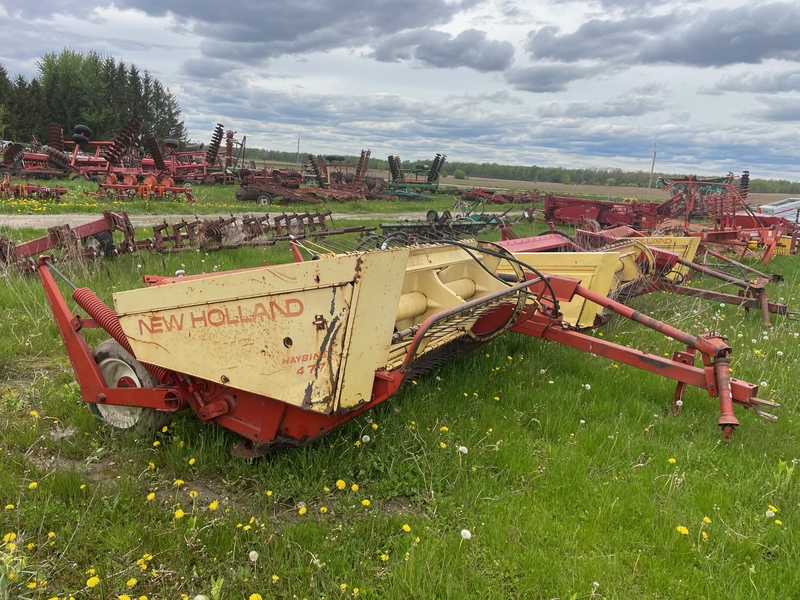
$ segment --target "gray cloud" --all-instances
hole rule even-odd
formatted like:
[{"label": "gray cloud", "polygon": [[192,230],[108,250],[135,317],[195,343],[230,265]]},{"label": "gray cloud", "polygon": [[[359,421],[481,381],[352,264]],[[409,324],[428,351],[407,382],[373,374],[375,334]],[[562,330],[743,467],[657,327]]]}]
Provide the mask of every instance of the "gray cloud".
[{"label": "gray cloud", "polygon": [[782,93],[783,92],[800,91],[800,69],[769,72],[749,73],[742,75],[729,75],[722,77],[712,88],[701,90],[702,92],[712,94],[724,92]]},{"label": "gray cloud", "polygon": [[661,111],[664,107],[664,101],[653,96],[630,95],[603,102],[576,101],[568,102],[552,102],[540,104],[536,112],[537,116],[543,118],[607,118],[640,116],[652,112]]},{"label": "gray cloud", "polygon": [[569,82],[598,75],[598,69],[574,65],[552,64],[538,64],[533,66],[514,68],[505,72],[505,80],[517,90],[541,93],[564,92]]},{"label": "gray cloud", "polygon": [[500,71],[506,69],[513,61],[514,47],[509,41],[486,40],[486,33],[475,29],[469,29],[462,32],[455,37],[443,32],[425,29],[400,33],[385,40],[376,47],[373,57],[381,62],[394,62],[415,59],[425,65],[440,68],[468,67],[482,72]]},{"label": "gray cloud", "polygon": [[617,19],[592,19],[581,25],[574,33],[563,33],[557,27],[549,26],[530,32],[526,48],[534,58],[567,62],[602,59],[631,64],[636,63],[646,64],[665,63],[707,67],[745,63],[756,64],[768,59],[797,60],[800,56],[800,5],[788,3],[773,3],[754,6],[741,6],[728,9],[694,13],[676,10],[669,14],[657,16],[635,16]]},{"label": "gray cloud", "polygon": [[665,30],[671,30],[679,22],[676,14],[654,17],[644,16],[621,20],[606,20],[592,19],[581,25],[574,33],[562,34],[557,27],[547,26],[529,34],[526,48],[533,58],[570,62],[613,58],[623,62],[635,62],[635,57],[639,49],[652,37],[661,35]]},{"label": "gray cloud", "polygon": [[748,118],[764,121],[775,122],[800,122],[800,97],[796,96],[764,96],[758,98],[764,106],[754,110],[746,111],[742,114]]}]

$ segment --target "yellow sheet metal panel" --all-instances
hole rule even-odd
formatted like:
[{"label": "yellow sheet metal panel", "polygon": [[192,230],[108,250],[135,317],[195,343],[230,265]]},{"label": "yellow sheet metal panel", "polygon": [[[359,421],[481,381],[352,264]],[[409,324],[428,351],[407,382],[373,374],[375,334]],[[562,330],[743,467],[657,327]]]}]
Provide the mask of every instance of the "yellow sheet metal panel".
[{"label": "yellow sheet metal panel", "polygon": [[405,273],[409,255],[407,247],[388,251],[365,254],[361,265],[361,278],[356,282],[350,311],[351,317],[344,345],[345,349],[341,367],[342,377],[335,409],[344,412],[370,400],[376,370],[387,365],[389,358],[389,351]]},{"label": "yellow sheet metal panel", "polygon": [[342,255],[315,261],[281,265],[215,275],[207,278],[183,281],[115,294],[115,304],[123,328],[137,357],[142,361],[263,395],[319,412],[330,412],[333,407],[354,288],[362,273],[363,255]]},{"label": "yellow sheet metal panel", "polygon": [[[535,253],[515,253],[514,257],[544,273],[562,276],[580,280],[583,287],[600,294],[607,295],[615,283],[615,272],[620,265],[620,253],[574,252],[537,252]],[[597,315],[602,311],[602,307],[577,296],[571,302],[561,302],[560,307],[565,321],[571,325],[583,328],[593,326]],[[500,267],[502,271],[511,273],[510,266],[506,261]]]},{"label": "yellow sheet metal panel", "polygon": [[[696,237],[656,236],[637,238],[638,241],[648,246],[673,252],[679,255],[681,259],[691,262],[694,261],[700,242],[700,238]],[[676,265],[673,271],[667,275],[667,278],[673,280],[678,279],[682,280],[687,275],[689,271],[688,267],[681,265]]]}]

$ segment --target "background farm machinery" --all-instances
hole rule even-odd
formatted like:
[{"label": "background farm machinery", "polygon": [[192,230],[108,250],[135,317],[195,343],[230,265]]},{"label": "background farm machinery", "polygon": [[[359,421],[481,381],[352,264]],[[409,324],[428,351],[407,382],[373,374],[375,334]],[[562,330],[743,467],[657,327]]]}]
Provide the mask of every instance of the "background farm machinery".
[{"label": "background farm machinery", "polygon": [[[408,381],[454,357],[509,332],[547,339],[678,381],[672,407],[678,411],[688,386],[701,387],[720,402],[718,423],[727,439],[739,423],[732,409],[735,402],[769,418],[760,408],[777,404],[757,398],[757,386],[730,377],[730,348],[716,334],[691,335],[633,310],[560,275],[546,275],[495,245],[468,243],[439,243],[381,250],[318,254],[307,263],[296,253],[296,262],[213,274],[144,278],[148,287],[114,294],[114,312],[87,288],[75,289],[71,297],[89,317],[73,315],[56,284],[48,257],[39,259],[39,273],[85,400],[94,413],[114,428],[144,432],[183,408],[193,411],[200,420],[220,425],[242,436],[239,452],[252,458],[277,445],[305,445],[394,395]],[[561,317],[561,302],[590,302],[656,331],[683,345],[671,358],[622,346],[578,331]],[[101,327],[114,339],[91,350],[83,336],[83,330]],[[236,355],[225,361],[203,349],[223,346]]]},{"label": "background farm machinery", "polygon": [[[103,257],[111,257],[142,251],[153,253],[172,253],[190,250],[212,251],[245,247],[269,246],[292,240],[322,240],[343,235],[367,235],[374,231],[374,227],[360,226],[336,227],[331,212],[244,215],[241,219],[232,215],[228,217],[183,219],[172,223],[165,221],[152,225],[152,236],[144,237],[133,225],[125,212],[105,211],[100,219],[73,227],[67,224],[49,228],[46,236],[25,242],[15,242],[6,236],[0,237],[0,269],[14,269],[25,272],[35,269],[34,257],[44,253],[57,251],[53,259],[63,262],[76,260],[93,261]],[[120,233],[115,241],[115,231]]]}]

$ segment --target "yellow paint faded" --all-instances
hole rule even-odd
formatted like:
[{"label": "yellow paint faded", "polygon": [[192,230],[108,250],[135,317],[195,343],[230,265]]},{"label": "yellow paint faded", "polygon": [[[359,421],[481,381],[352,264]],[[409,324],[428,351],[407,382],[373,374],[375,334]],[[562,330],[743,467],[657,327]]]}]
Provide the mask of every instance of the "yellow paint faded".
[{"label": "yellow paint faded", "polygon": [[[514,257],[543,273],[562,276],[580,280],[583,287],[605,296],[617,284],[615,275],[620,266],[620,253],[610,252],[606,253],[590,252],[537,252],[535,253],[515,253]],[[560,302],[560,309],[566,323],[583,328],[595,325],[595,317],[603,310],[600,306],[576,295],[570,302]],[[500,268],[501,272],[511,273],[511,265],[504,260]]]}]

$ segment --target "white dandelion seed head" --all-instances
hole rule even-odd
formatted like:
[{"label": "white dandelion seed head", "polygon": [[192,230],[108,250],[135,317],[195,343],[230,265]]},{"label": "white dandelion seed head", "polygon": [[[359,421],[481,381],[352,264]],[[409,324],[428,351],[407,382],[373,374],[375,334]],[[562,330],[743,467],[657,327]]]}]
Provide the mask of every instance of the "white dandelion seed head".
[{"label": "white dandelion seed head", "polygon": [[541,373],[542,375],[546,373],[546,370],[545,369],[541,369],[540,371],[540,375]]},{"label": "white dandelion seed head", "polygon": [[771,518],[775,516],[775,512],[770,509],[768,509],[765,514],[765,515],[767,518]]},{"label": "white dandelion seed head", "polygon": [[366,443],[370,442],[371,439],[370,436],[365,434],[366,435],[363,435],[361,439],[362,443]]},{"label": "white dandelion seed head", "polygon": [[587,391],[591,389],[591,385],[587,383],[586,385],[585,383],[583,387],[587,390]]},{"label": "white dandelion seed head", "polygon": [[463,446],[458,446],[457,449],[458,452],[462,454],[467,454],[468,452],[468,451],[467,447]]},{"label": "white dandelion seed head", "polygon": [[676,406],[681,407],[683,406],[683,401],[679,399],[675,402]]},{"label": "white dandelion seed head", "polygon": [[751,339],[751,343],[757,343],[757,340],[755,339]]},{"label": "white dandelion seed head", "polygon": [[796,339],[799,335],[800,337],[800,333],[795,332],[793,335]]},{"label": "white dandelion seed head", "polygon": [[762,381],[761,380],[760,385],[763,388],[767,388],[769,384],[768,383],[767,381]]},{"label": "white dandelion seed head", "polygon": [[600,586],[599,582],[595,581],[592,583],[592,587],[595,588],[601,587]]},{"label": "white dandelion seed head", "polygon": [[195,596],[194,595],[193,600],[209,600],[208,596],[201,594],[199,594]]},{"label": "white dandelion seed head", "polygon": [[720,308],[725,308],[725,304],[724,303],[720,303]]},{"label": "white dandelion seed head", "polygon": [[251,550],[248,555],[249,560],[254,563],[258,560],[259,556],[258,552],[254,550]]},{"label": "white dandelion seed head", "polygon": [[548,383],[550,384],[554,384],[554,381],[553,380],[549,380]]},{"label": "white dandelion seed head", "polygon": [[306,507],[306,503],[302,501],[301,501],[297,503],[297,508],[299,509],[304,508]]},{"label": "white dandelion seed head", "polygon": [[587,422],[583,419],[582,419],[578,422],[582,425],[586,423]]},{"label": "white dandelion seed head", "polygon": [[777,351],[777,353],[776,353],[778,357],[782,357],[783,356],[783,352],[781,351]]},{"label": "white dandelion seed head", "polygon": [[739,338],[739,339],[743,337],[743,334],[739,333],[738,335],[737,333],[737,338]]},{"label": "white dandelion seed head", "polygon": [[461,531],[461,535],[462,539],[467,540],[471,539],[472,535],[470,531],[467,529],[462,529]]}]

